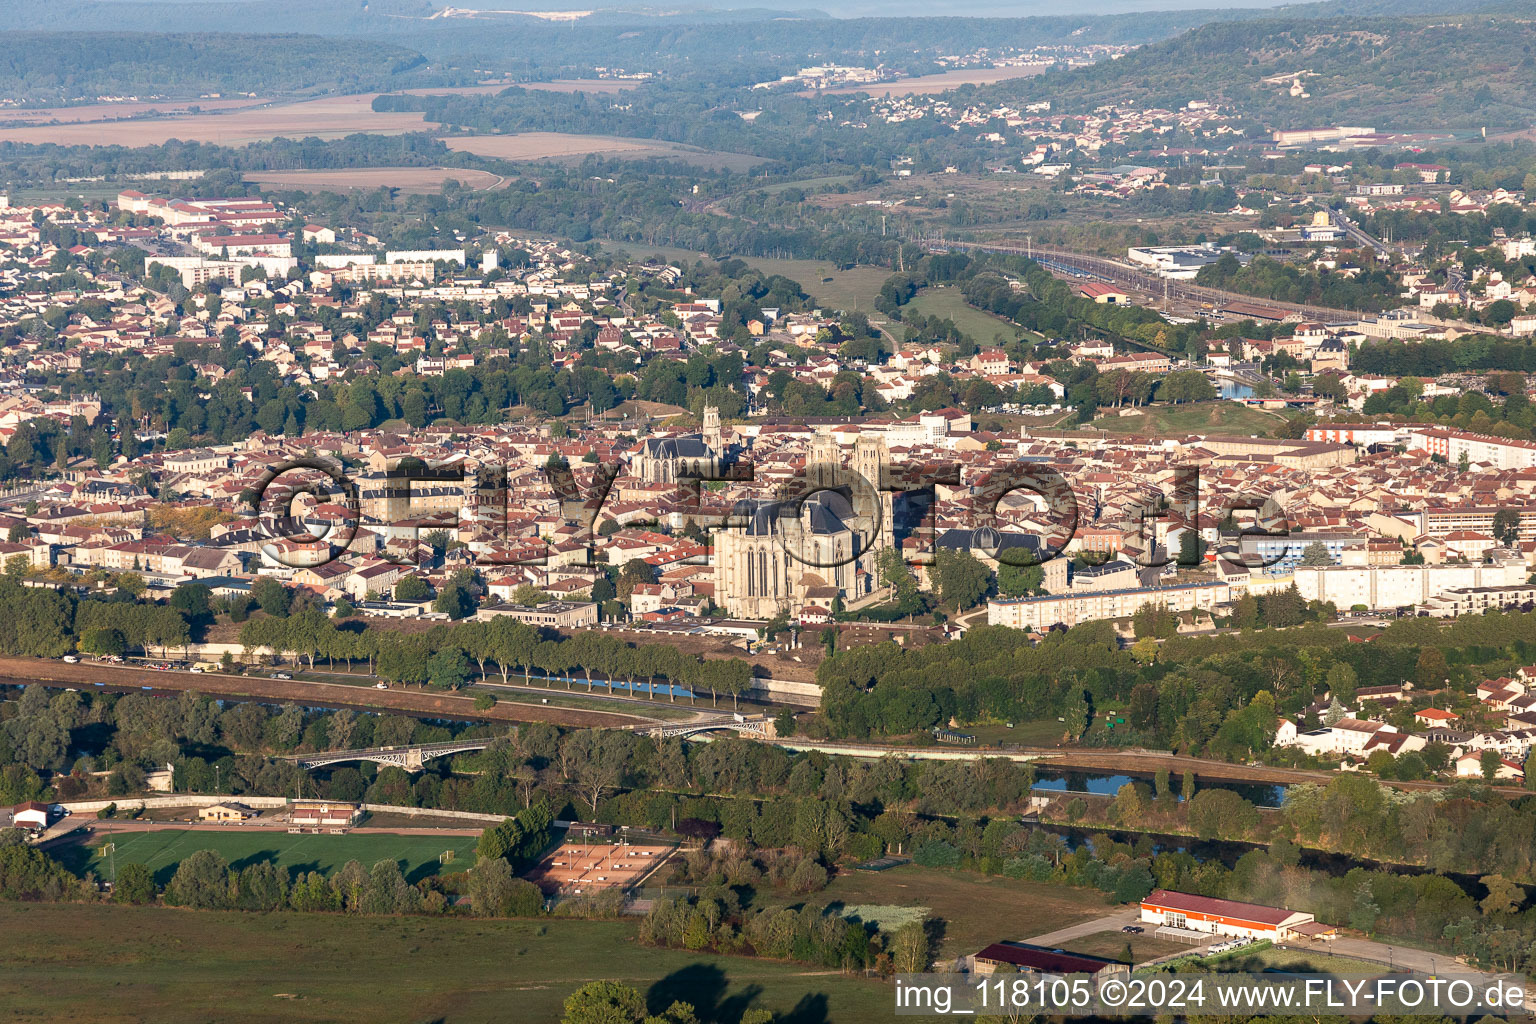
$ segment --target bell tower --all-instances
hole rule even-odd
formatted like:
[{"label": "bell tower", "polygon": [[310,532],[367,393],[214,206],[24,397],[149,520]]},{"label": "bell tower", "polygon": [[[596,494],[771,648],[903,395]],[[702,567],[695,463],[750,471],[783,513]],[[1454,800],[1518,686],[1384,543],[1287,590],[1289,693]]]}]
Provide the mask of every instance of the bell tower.
[{"label": "bell tower", "polygon": [[836,487],[839,481],[838,476],[841,465],[841,454],[836,439],[826,432],[818,431],[813,439],[807,456],[806,469],[806,482],[812,490]]},{"label": "bell tower", "polygon": [[724,448],[724,438],[718,406],[706,405],[703,410],[702,423],[702,438],[706,446],[717,456],[722,455]]},{"label": "bell tower", "polygon": [[890,546],[893,542],[894,519],[893,512],[893,492],[882,488],[889,476],[889,451],[884,436],[878,433],[861,433],[854,444],[853,469],[868,485],[868,491],[862,485],[854,490],[855,512],[874,528],[875,539],[872,547],[876,549]]}]

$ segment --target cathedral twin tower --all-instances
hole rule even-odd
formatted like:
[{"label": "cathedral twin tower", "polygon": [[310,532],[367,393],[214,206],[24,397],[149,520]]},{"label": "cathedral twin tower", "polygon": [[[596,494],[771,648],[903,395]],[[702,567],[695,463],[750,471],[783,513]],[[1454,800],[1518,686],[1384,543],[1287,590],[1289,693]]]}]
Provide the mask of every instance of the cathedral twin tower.
[{"label": "cathedral twin tower", "polygon": [[[734,617],[769,620],[781,614],[797,616],[810,604],[830,611],[834,600],[852,601],[873,590],[873,555],[892,543],[892,493],[881,486],[889,479],[888,450],[882,435],[862,434],[856,439],[851,470],[843,465],[840,447],[832,435],[818,431],[810,445],[803,475],[775,500],[758,504],[744,527],[719,532],[716,553],[716,600]],[[705,409],[705,437],[718,421]]]}]

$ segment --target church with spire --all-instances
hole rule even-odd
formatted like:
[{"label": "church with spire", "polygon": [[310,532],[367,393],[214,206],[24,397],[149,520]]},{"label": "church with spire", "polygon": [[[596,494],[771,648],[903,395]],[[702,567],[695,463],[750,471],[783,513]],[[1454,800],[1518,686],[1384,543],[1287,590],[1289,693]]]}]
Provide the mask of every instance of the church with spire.
[{"label": "church with spire", "polygon": [[675,483],[683,479],[717,479],[722,467],[739,456],[739,449],[723,427],[718,407],[705,405],[702,416],[702,428],[699,433],[647,438],[640,452],[632,459],[631,472],[645,483]]}]

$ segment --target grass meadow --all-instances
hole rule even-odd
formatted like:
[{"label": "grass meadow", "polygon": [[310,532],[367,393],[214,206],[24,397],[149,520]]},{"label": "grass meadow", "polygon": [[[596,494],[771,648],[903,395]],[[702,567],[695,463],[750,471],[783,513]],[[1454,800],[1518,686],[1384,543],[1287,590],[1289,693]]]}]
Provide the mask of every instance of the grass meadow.
[{"label": "grass meadow", "polygon": [[[205,829],[165,830],[117,833],[104,838],[100,832],[91,835],[89,843],[66,845],[51,851],[77,875],[89,870],[101,877],[111,879],[113,864],[141,863],[150,868],[161,887],[170,880],[181,860],[201,849],[216,850],[235,868],[269,860],[293,872],[319,870],[328,874],[354,859],[369,867],[382,860],[398,861],[406,878],[412,882],[442,871],[464,870],[473,865],[476,837],[460,836],[400,835],[383,833],[319,834],[291,834],[283,830],[264,832],[245,830],[217,831]],[[448,849],[454,851],[454,861],[444,866],[439,859]],[[105,841],[115,843],[115,850],[110,857],[102,852]]]},{"label": "grass meadow", "polygon": [[479,1024],[558,1021],[565,996],[589,980],[611,979],[640,989],[655,1013],[679,998],[695,1004],[704,1020],[733,1024],[748,1007],[768,1007],[786,1024],[871,1024],[891,1019],[892,990],[884,984],[801,965],[639,946],[633,922],[357,916],[295,913],[251,914],[105,905],[0,903],[0,1005],[8,1022],[204,1024],[318,1024],[322,1022]]}]

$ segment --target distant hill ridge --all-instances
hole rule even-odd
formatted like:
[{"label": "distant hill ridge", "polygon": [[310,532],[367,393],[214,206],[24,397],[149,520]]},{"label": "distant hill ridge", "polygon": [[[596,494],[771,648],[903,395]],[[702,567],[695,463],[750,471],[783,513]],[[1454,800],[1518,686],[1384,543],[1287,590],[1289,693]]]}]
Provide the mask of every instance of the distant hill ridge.
[{"label": "distant hill ridge", "polygon": [[[1536,119],[1536,25],[1522,19],[1536,12],[1528,3],[1509,13],[1464,13],[1409,17],[1313,19],[1275,18],[1206,24],[1167,40],[1142,47],[1122,59],[1035,80],[1021,79],[987,87],[986,94],[1018,100],[1051,99],[1054,111],[1081,112],[1110,102],[1175,108],[1193,100],[1232,104],[1242,112],[1281,128],[1338,124],[1365,125],[1387,130],[1528,128]],[[1292,95],[1292,85],[1299,80],[1306,97]]]},{"label": "distant hill ridge", "polygon": [[188,98],[214,93],[228,95],[245,92],[263,95],[367,91],[433,82],[420,81],[428,60],[416,50],[381,42],[299,35],[235,35],[218,33],[45,32],[11,31],[0,35],[0,96],[34,105],[46,105],[101,95]]}]

